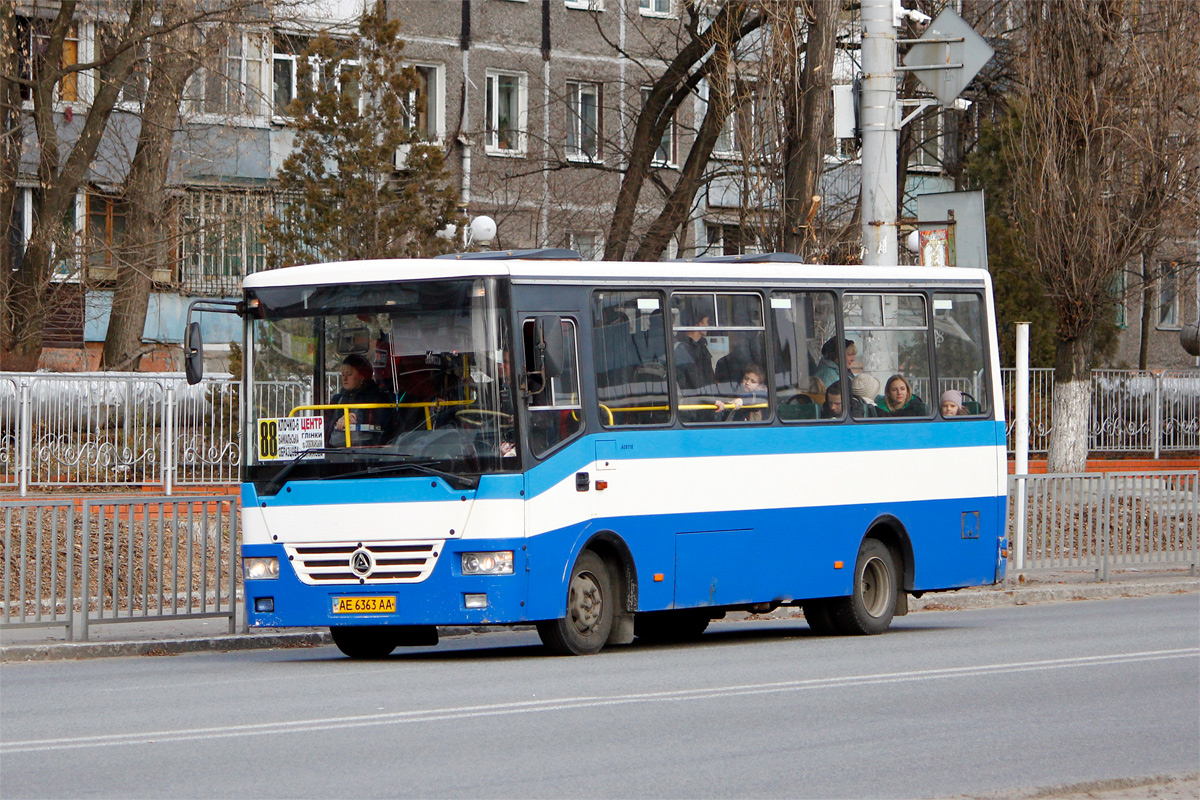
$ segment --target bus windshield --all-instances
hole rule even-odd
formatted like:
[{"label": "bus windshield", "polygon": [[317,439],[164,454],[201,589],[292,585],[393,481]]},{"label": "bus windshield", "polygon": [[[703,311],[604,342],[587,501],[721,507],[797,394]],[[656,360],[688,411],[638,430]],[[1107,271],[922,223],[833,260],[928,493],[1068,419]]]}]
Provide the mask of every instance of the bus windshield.
[{"label": "bus windshield", "polygon": [[519,461],[510,371],[512,361],[506,302],[501,301],[494,278],[259,288],[249,292],[246,300],[253,316],[249,375],[251,443],[244,454],[248,480],[268,486],[283,479],[322,479],[415,474],[442,476],[455,485],[469,485],[482,473],[516,468]]}]

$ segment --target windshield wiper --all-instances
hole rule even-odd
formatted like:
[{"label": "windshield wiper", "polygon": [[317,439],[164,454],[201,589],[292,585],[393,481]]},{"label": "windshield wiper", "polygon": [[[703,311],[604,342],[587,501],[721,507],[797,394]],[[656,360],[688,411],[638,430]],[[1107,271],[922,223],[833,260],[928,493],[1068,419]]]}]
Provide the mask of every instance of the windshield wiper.
[{"label": "windshield wiper", "polygon": [[274,476],[263,488],[261,495],[272,495],[277,494],[279,490],[283,485],[287,477],[297,464],[304,460],[304,457],[309,454],[330,452],[331,448],[310,448],[301,451]]},{"label": "windshield wiper", "polygon": [[427,464],[418,462],[404,462],[406,463],[382,465],[337,475],[329,476],[329,479],[339,479],[357,477],[368,475],[379,475],[403,471],[407,469],[440,478],[456,488],[462,488],[473,489],[477,487],[479,480],[477,476],[459,475],[438,469]]},{"label": "windshield wiper", "polygon": [[[299,453],[278,472],[263,488],[261,495],[268,496],[276,494],[282,487],[287,477],[299,463],[305,460],[305,456],[311,454],[340,454],[363,455],[391,458],[411,458],[413,454],[404,452],[379,450],[375,448],[361,447],[323,447],[305,449]],[[475,489],[478,484],[478,477],[459,475],[438,469],[428,464],[419,462],[407,462],[403,463],[382,465],[342,474],[327,476],[321,479],[337,479],[390,473],[408,469],[444,479],[448,483],[456,488]]]}]

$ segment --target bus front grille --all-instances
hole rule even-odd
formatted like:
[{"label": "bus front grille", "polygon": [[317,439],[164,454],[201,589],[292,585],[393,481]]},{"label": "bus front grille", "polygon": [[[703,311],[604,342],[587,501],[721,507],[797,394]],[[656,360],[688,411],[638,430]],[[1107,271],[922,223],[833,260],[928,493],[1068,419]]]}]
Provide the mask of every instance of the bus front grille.
[{"label": "bus front grille", "polygon": [[417,583],[426,579],[432,572],[444,543],[440,541],[407,541],[396,541],[349,543],[320,543],[286,544],[285,549],[292,567],[301,581],[307,585]]}]

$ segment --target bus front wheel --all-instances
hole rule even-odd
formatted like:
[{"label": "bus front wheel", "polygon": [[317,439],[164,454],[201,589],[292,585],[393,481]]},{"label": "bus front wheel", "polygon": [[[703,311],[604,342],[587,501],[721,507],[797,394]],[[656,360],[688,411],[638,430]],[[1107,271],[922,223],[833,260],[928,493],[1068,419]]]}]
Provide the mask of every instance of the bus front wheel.
[{"label": "bus front wheel", "polygon": [[614,615],[612,582],[606,565],[598,555],[588,549],[580,554],[571,571],[568,587],[565,618],[537,622],[537,629],[542,642],[553,653],[561,655],[590,655],[599,652],[608,638],[613,622]]},{"label": "bus front wheel", "polygon": [[334,643],[343,654],[352,659],[379,659],[388,656],[398,644],[394,629],[389,626],[334,626],[329,629]]},{"label": "bus front wheel", "polygon": [[869,538],[864,540],[856,560],[853,592],[849,597],[833,598],[826,601],[830,620],[839,633],[847,635],[870,635],[882,633],[889,627],[894,615],[898,583],[895,562],[891,550],[879,540]]}]

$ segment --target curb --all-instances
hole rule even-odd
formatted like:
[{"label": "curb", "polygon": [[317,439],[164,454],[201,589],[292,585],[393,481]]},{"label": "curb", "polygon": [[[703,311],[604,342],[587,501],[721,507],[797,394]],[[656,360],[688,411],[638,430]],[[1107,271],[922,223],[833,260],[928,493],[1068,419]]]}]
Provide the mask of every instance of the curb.
[{"label": "curb", "polygon": [[29,645],[11,645],[0,647],[0,661],[9,662],[62,660],[130,656],[169,656],[197,652],[228,652],[244,650],[305,648],[316,647],[331,643],[331,636],[326,632],[258,634],[231,634],[190,638],[109,641],[69,642]]},{"label": "curb", "polygon": [[[24,662],[130,656],[169,656],[198,652],[229,652],[245,650],[309,648],[330,645],[332,641],[329,631],[310,629],[291,633],[271,633],[259,632],[198,637],[86,642],[62,642],[26,645],[21,644],[0,646],[0,662]],[[991,589],[968,589],[927,594],[920,598],[909,598],[909,613],[979,609],[1057,602],[1127,598],[1200,592],[1200,578],[1187,577],[1173,580],[1120,583],[1075,583],[1019,586],[1010,584]],[[732,613],[726,619],[732,621],[751,619],[790,619],[802,616],[799,608],[785,607],[768,614]],[[441,637],[472,634],[489,630],[487,626],[439,627]]]},{"label": "curb", "polygon": [[909,598],[910,612],[988,608],[1039,603],[1145,597],[1149,596],[1200,592],[1200,578],[1188,578],[1171,580],[1122,583],[1077,583],[999,588],[987,590],[971,589],[927,594],[920,598]]}]

